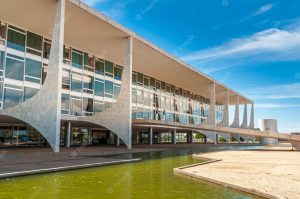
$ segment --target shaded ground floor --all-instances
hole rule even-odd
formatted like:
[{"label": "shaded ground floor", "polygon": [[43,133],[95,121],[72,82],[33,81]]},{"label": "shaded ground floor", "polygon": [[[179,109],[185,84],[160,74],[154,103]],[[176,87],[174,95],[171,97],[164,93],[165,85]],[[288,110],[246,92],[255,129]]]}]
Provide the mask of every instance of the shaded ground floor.
[{"label": "shaded ground floor", "polygon": [[[132,145],[147,144],[151,145],[154,144],[165,144],[188,143],[216,143],[212,138],[198,132],[183,130],[174,132],[174,129],[153,127],[149,128],[133,127],[132,132]],[[96,145],[101,145],[105,144],[110,145],[122,145],[123,143],[116,134],[104,128],[87,126],[80,124],[68,122],[64,122],[61,127],[60,142],[61,146],[65,146]],[[24,146],[33,145],[38,146],[47,145],[46,139],[36,130],[28,125],[20,123],[8,123],[4,124],[0,124],[0,147],[19,146]],[[217,143],[229,143],[229,141],[225,139],[220,135],[216,134]],[[249,141],[244,139],[241,137],[238,141],[235,137],[231,137],[230,143],[247,142]],[[254,141],[251,143],[258,142],[258,140]]]}]

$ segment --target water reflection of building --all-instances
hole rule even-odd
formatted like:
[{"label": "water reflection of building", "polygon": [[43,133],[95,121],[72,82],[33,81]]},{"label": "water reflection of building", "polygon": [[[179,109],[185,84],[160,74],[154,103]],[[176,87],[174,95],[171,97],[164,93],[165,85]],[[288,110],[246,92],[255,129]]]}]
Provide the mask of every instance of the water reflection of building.
[{"label": "water reflection of building", "polygon": [[[68,146],[86,144],[118,144],[123,141],[130,149],[132,143],[166,143],[204,141],[208,137],[215,142],[217,135],[204,133],[199,137],[187,127],[200,125],[209,119],[216,125],[229,126],[228,105],[234,105],[238,108],[240,104],[246,106],[242,128],[253,128],[253,110],[251,114],[249,127],[247,121],[247,104],[252,104],[250,100],[168,54],[120,25],[100,14],[83,4],[73,0],[65,0],[41,2],[36,0],[23,1],[11,0],[0,3],[0,107],[0,140],[3,145],[44,144],[47,140],[54,150],[58,152],[60,144]],[[233,123],[235,128],[240,126],[238,115]],[[187,126],[184,130],[175,128],[178,123]],[[154,125],[148,121],[157,121],[160,125]]]}]

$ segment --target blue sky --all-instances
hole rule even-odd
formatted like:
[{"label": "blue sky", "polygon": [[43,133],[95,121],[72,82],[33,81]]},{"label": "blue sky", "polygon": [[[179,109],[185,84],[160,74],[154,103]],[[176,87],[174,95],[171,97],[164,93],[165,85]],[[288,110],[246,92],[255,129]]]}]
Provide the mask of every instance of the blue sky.
[{"label": "blue sky", "polygon": [[255,122],[257,127],[257,120],[263,118],[273,118],[278,120],[279,132],[291,132],[300,131],[300,7],[300,0],[189,0],[98,0],[83,0],[86,3],[170,53],[205,73],[254,100],[255,104]]}]

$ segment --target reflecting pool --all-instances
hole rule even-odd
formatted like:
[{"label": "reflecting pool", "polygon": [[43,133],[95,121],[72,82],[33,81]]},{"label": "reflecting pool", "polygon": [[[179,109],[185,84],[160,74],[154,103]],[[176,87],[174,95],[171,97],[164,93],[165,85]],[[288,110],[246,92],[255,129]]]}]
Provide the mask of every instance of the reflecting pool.
[{"label": "reflecting pool", "polygon": [[106,199],[155,199],[159,198],[166,199],[241,199],[259,198],[258,197],[250,195],[227,188],[188,178],[174,175],[172,170],[175,167],[201,162],[201,160],[196,160],[192,158],[192,154],[196,152],[203,151],[204,149],[199,150],[178,150],[121,155],[118,157],[127,158],[125,157],[135,158],[140,157],[144,159],[141,162],[77,170],[47,174],[16,178],[6,179],[0,181],[0,198],[16,198],[41,199],[45,198],[54,199],[97,199],[101,198]]}]

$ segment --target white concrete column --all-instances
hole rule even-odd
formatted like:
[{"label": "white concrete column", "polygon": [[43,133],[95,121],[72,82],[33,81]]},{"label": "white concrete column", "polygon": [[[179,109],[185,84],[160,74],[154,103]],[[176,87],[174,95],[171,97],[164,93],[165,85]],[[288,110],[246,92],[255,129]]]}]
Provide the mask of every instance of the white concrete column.
[{"label": "white concrete column", "polygon": [[233,123],[230,125],[230,127],[235,128],[239,128],[240,119],[239,114],[239,97],[237,94],[236,100],[235,111]]},{"label": "white concrete column", "polygon": [[153,143],[153,128],[151,128],[153,127],[149,128],[148,133],[148,139],[149,145],[152,145]]},{"label": "white concrete column", "polygon": [[177,132],[175,128],[172,132],[172,144],[176,144],[176,136]]},{"label": "white concrete column", "polygon": [[244,108],[243,121],[241,125],[241,128],[247,129],[248,127],[248,121],[247,116],[248,118],[247,111],[247,101],[245,101]]},{"label": "white concrete column", "polygon": [[223,111],[223,117],[222,121],[217,125],[220,126],[225,127],[229,127],[229,92],[227,89],[225,92],[224,98],[225,96],[224,102],[225,100]]},{"label": "white concrete column", "polygon": [[66,147],[70,147],[71,137],[71,122],[66,122],[65,129],[65,137],[64,146]]},{"label": "white concrete column", "polygon": [[249,127],[247,128],[252,129],[254,129],[254,104],[252,101],[251,107],[251,111],[250,120]]}]

